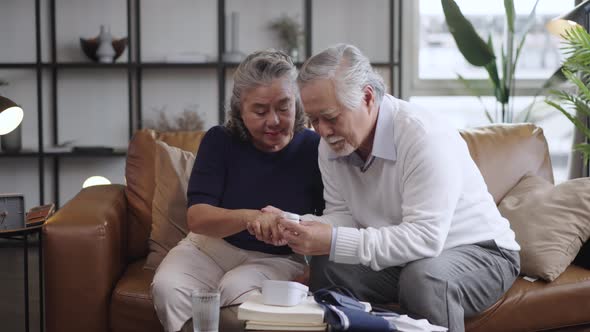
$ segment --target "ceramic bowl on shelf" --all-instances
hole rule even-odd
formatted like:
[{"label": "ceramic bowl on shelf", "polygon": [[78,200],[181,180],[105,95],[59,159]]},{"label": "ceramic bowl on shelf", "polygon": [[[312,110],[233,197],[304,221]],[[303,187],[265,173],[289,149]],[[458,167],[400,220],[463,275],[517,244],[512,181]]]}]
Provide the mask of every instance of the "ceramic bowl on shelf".
[{"label": "ceramic bowl on shelf", "polygon": [[[80,38],[80,44],[83,51],[86,56],[95,62],[98,62],[98,58],[96,54],[99,44],[98,36],[93,38],[84,39],[86,38]],[[115,51],[114,61],[123,53],[126,47],[128,42],[128,37],[117,39],[112,39],[112,45]]]}]

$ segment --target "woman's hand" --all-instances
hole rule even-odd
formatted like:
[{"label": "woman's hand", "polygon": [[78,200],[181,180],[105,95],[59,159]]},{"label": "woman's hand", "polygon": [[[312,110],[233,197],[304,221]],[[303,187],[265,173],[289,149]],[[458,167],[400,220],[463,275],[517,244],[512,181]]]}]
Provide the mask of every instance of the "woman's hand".
[{"label": "woman's hand", "polygon": [[278,246],[282,246],[286,245],[286,241],[282,237],[282,232],[279,228],[279,221],[282,217],[282,211],[278,209],[270,210],[266,206],[254,221],[248,222],[246,228],[250,234],[256,236],[257,239],[266,243]]}]

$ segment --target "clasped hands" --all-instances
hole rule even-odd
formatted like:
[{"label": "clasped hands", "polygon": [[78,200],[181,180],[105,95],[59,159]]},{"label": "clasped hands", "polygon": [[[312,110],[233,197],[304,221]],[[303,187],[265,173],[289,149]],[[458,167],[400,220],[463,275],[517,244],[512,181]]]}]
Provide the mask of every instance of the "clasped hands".
[{"label": "clasped hands", "polygon": [[260,241],[277,246],[289,245],[295,253],[306,255],[324,255],[329,254],[332,237],[332,226],[314,221],[300,221],[300,223],[296,223],[283,218],[283,211],[272,206],[268,206],[262,209],[258,217],[253,221],[248,222],[246,229]]}]

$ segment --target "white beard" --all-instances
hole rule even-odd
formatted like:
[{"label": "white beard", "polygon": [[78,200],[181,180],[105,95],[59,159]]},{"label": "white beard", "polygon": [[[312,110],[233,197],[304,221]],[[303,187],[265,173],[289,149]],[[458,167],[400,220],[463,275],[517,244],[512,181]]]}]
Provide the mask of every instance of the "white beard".
[{"label": "white beard", "polygon": [[[339,136],[333,136],[329,137],[323,138],[331,149],[337,156],[342,157],[347,156],[353,153],[356,149],[355,147],[354,147],[346,141],[343,137]],[[338,143],[336,144],[330,144],[332,143]]]}]

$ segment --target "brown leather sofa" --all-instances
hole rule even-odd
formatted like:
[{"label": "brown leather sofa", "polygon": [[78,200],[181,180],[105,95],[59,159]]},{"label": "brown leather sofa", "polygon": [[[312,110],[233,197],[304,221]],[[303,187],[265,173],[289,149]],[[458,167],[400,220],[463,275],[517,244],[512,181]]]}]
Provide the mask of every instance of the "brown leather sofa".
[{"label": "brown leather sofa", "polygon": [[[171,145],[195,152],[204,133],[159,133],[143,130],[136,133],[129,145],[126,169],[126,186],[114,185],[91,187],[83,190],[56,213],[47,223],[44,229],[45,278],[46,290],[46,323],[48,332],[103,331],[163,331],[152,305],[149,288],[154,272],[142,269],[148,249],[147,241],[151,225],[151,204],[154,188],[154,163],[155,139],[161,139]],[[571,264],[566,271],[552,283],[538,281],[531,283],[519,278],[505,296],[479,316],[467,320],[468,331],[531,331],[555,329],[590,324],[590,270]],[[525,173],[531,172],[553,181],[551,164],[542,130],[532,125],[499,125],[461,132],[483,174],[490,191],[497,202],[514,186]]]}]

